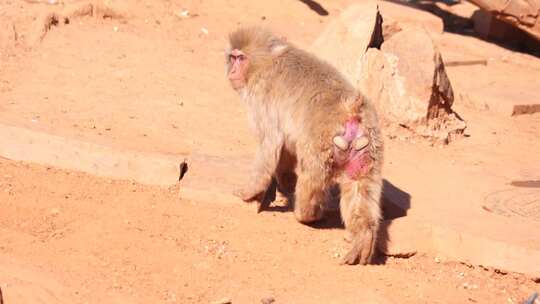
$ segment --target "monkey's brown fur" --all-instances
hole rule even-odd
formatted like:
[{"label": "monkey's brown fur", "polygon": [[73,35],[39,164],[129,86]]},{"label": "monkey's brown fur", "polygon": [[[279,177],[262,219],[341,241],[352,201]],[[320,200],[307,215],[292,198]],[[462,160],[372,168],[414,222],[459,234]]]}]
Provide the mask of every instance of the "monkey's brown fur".
[{"label": "monkey's brown fur", "polygon": [[[242,28],[230,34],[230,48],[226,53],[229,73],[232,65],[230,61],[231,51],[240,50],[249,60],[245,74],[245,85],[236,89],[248,107],[249,117],[260,145],[255,159],[253,175],[249,184],[237,193],[245,200],[260,197],[271,183],[272,177],[276,178],[279,189],[287,194],[294,191],[294,212],[297,220],[303,223],[310,223],[322,218],[326,199],[331,186],[338,182],[341,195],[340,210],[352,247],[342,262],[348,264],[359,262],[363,264],[370,262],[375,250],[376,239],[381,215],[380,200],[382,185],[381,169],[382,165],[383,146],[375,110],[372,104],[333,67],[325,62],[260,28]],[[344,174],[343,170],[336,166],[334,159],[336,151],[331,138],[344,133],[344,123],[351,117],[357,118],[364,132],[369,138],[369,145],[364,151],[370,155],[371,165],[368,173],[353,180]]]}]

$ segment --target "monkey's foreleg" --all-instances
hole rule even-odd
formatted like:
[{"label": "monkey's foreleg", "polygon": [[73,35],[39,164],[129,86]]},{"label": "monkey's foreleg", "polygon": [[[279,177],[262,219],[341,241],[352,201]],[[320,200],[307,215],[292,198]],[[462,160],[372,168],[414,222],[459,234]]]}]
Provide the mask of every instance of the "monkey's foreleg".
[{"label": "monkey's foreleg", "polygon": [[262,143],[256,155],[250,180],[244,187],[234,190],[233,194],[248,202],[256,200],[260,202],[264,199],[265,194],[272,182],[272,178],[278,164],[283,143],[281,139],[265,138]]},{"label": "monkey's foreleg", "polygon": [[252,182],[240,188],[233,190],[233,194],[241,199],[246,202],[250,202],[255,201],[261,202],[264,198],[265,193],[271,183],[271,178],[268,182],[266,179],[260,178],[258,182]]},{"label": "monkey's foreleg", "polygon": [[295,155],[286,149],[283,149],[282,154],[281,152],[280,160],[275,172],[275,176],[277,184],[277,190],[289,199],[290,199],[294,192],[296,187],[297,177],[295,171],[297,164],[297,160]]},{"label": "monkey's foreleg", "polygon": [[342,260],[342,264],[352,265],[357,263],[364,264],[370,263],[374,255],[377,236],[381,216],[380,203],[380,199],[382,186],[382,182],[378,180],[365,179],[359,180],[353,180],[344,176],[345,181],[340,182],[341,194],[340,210],[347,232],[347,236],[352,243],[352,247]]}]

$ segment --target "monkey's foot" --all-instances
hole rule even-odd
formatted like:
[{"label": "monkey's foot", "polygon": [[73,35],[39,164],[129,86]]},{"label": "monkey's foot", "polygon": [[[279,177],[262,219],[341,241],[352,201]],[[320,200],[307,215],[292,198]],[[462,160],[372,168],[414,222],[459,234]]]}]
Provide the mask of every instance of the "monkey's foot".
[{"label": "monkey's foot", "polygon": [[306,224],[312,223],[320,220],[323,218],[324,212],[323,208],[319,205],[314,205],[316,206],[311,206],[302,208],[302,207],[297,208],[296,207],[294,212],[296,217],[297,221],[301,223]]},{"label": "monkey's foot", "polygon": [[371,230],[367,230],[360,233],[354,237],[353,242],[353,246],[350,250],[344,257],[341,261],[341,264],[353,265],[358,264],[365,265],[371,262],[371,260],[374,254],[374,245],[375,239]]}]

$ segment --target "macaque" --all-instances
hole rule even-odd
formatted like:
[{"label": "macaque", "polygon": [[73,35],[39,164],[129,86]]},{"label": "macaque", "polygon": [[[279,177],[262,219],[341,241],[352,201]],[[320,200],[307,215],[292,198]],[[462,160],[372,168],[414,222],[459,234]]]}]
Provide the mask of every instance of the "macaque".
[{"label": "macaque", "polygon": [[249,182],[234,193],[245,201],[262,200],[274,178],[277,183],[277,190],[291,197],[296,219],[301,223],[308,224],[322,219],[331,188],[337,184],[340,195],[340,213],[346,229],[346,239],[352,243],[352,247],[342,260],[343,264],[366,264],[371,262],[374,252],[381,215],[380,200],[382,188],[382,174],[383,144],[375,109],[371,103],[331,65],[264,29],[253,27],[239,29],[229,35],[229,47],[226,52],[226,66],[228,78],[232,87],[248,107],[249,118],[259,145]]}]

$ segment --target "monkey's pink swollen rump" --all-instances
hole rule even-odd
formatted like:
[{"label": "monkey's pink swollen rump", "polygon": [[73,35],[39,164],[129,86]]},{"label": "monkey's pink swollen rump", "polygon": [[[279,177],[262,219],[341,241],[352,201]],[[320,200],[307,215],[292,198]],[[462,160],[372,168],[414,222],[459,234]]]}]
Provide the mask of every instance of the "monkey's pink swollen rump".
[{"label": "monkey's pink swollen rump", "polygon": [[334,154],[337,166],[343,169],[348,177],[355,180],[368,174],[372,164],[372,159],[365,149],[357,150],[350,144],[354,141],[364,136],[363,130],[359,126],[359,121],[355,118],[349,118],[345,124],[345,131],[342,136],[346,141],[349,148],[345,151],[341,151],[338,149],[334,149],[335,153]]},{"label": "monkey's pink swollen rump", "polygon": [[352,179],[357,179],[368,174],[372,163],[371,158],[368,153],[366,153],[363,151],[355,151],[351,151],[351,155],[345,165],[345,171],[348,177]]},{"label": "monkey's pink swollen rump", "polygon": [[[353,141],[356,137],[360,137],[363,133],[361,129],[360,131],[358,127],[360,125],[359,124],[358,120],[354,118],[347,119],[344,137],[349,143]],[[360,134],[357,133],[361,132],[360,133]]]}]

